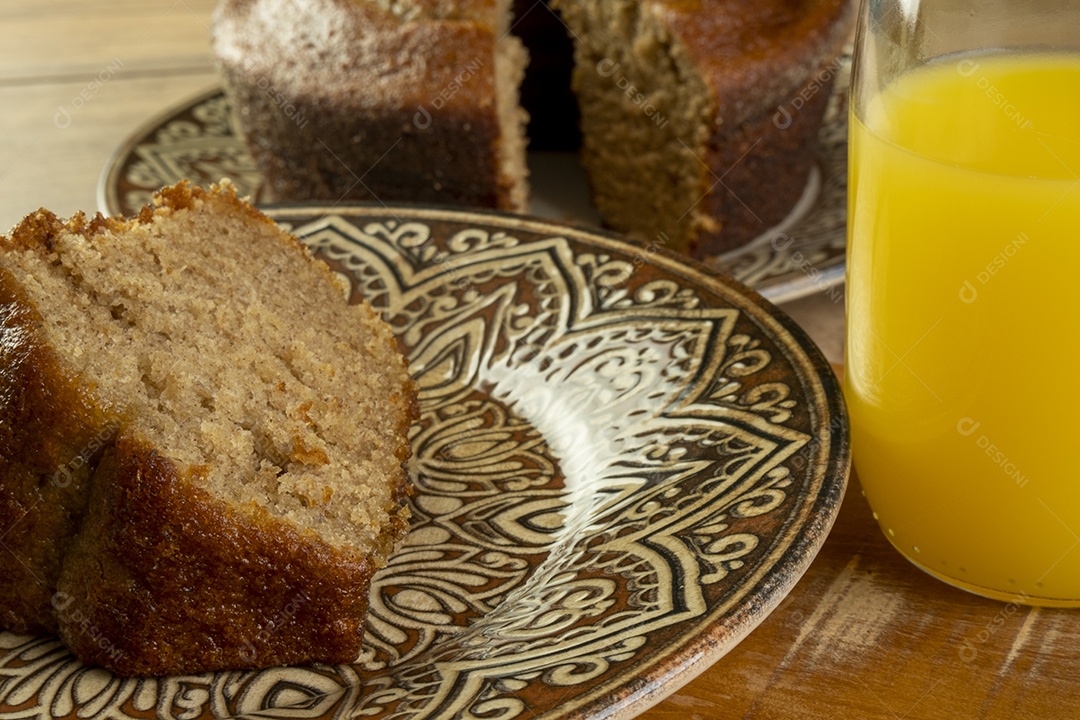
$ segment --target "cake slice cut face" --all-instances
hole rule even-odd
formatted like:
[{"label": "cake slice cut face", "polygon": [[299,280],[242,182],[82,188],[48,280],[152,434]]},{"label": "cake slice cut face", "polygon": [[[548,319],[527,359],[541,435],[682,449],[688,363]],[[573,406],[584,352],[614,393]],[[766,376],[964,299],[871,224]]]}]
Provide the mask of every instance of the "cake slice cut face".
[{"label": "cake slice cut face", "polygon": [[836,0],[559,0],[555,3],[575,40],[574,90],[581,110],[582,158],[598,210],[608,225],[641,241],[707,258],[741,247],[780,223],[802,196],[813,166],[818,133],[831,93],[838,56],[849,33],[851,2]]},{"label": "cake slice cut face", "polygon": [[0,248],[0,627],[23,632],[56,631],[79,658],[126,675],[159,675],[315,661],[348,663],[358,655],[370,579],[406,529],[408,429],[415,416],[415,388],[389,328],[367,305],[349,305],[339,281],[297,241],[241,200],[227,184],[207,191],[181,185],[166,189],[134,220],[75,217],[66,222],[43,210],[22,221]]}]

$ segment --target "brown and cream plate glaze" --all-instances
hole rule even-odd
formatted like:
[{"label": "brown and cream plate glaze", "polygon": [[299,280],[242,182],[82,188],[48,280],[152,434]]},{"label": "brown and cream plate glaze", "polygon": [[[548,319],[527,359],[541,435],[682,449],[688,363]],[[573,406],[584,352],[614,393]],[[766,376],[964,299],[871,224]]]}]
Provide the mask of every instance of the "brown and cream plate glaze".
[{"label": "brown and cream plate glaze", "polygon": [[609,235],[508,215],[409,208],[280,206],[267,210],[345,279],[351,295],[367,297],[393,327],[420,387],[421,418],[414,427],[412,531],[374,581],[364,651],[354,664],[127,680],[79,664],[56,639],[0,634],[0,718],[318,718],[629,718],[672,692],[727,652],[768,615],[794,586],[824,541],[838,510],[850,469],[847,427],[840,392],[828,363],[799,328],[768,302],[734,282],[658,250],[648,254]]},{"label": "brown and cream plate glaze", "polygon": [[[728,273],[776,303],[823,291],[841,298],[846,242],[847,134],[847,94],[851,58],[847,54],[821,72],[819,80],[832,79],[834,90],[820,136],[818,163],[800,202],[787,219],[746,246],[705,260],[708,267]],[[186,179],[205,186],[228,176],[242,194],[257,198],[262,179],[243,141],[228,100],[220,88],[215,88],[150,120],[117,149],[103,171],[98,189],[98,204],[104,213],[130,215],[142,208],[158,188]],[[595,226],[598,217],[588,201],[587,184],[575,157],[569,154],[531,154],[533,215]],[[797,108],[778,108],[775,121],[782,126]],[[805,92],[813,92],[819,85],[811,85]]]}]

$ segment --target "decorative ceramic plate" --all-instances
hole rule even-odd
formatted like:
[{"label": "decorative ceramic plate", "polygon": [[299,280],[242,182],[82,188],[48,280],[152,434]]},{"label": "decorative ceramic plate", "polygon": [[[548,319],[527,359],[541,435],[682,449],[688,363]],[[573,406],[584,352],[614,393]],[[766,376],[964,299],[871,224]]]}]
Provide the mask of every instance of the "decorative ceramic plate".
[{"label": "decorative ceramic plate", "polygon": [[349,293],[369,298],[394,328],[420,386],[421,418],[413,429],[415,498],[411,533],[374,581],[364,651],[356,663],[125,681],[79,664],[57,640],[0,633],[0,718],[147,718],[491,718],[628,718],[677,689],[738,643],[778,604],[800,577],[823,542],[839,507],[849,471],[847,427],[839,389],[829,365],[798,327],[767,302],[733,282],[659,252],[648,254],[611,236],[517,216],[410,208],[282,206],[268,210],[349,283]]},{"label": "decorative ceramic plate", "polygon": [[[819,291],[827,291],[843,279],[846,241],[847,99],[851,56],[845,55],[819,75],[819,82],[835,75],[834,90],[820,136],[819,160],[800,202],[782,223],[740,249],[705,260],[708,266],[728,273],[776,303]],[[152,192],[165,185],[185,179],[205,185],[229,176],[241,192],[256,198],[262,180],[236,126],[227,97],[216,88],[168,111],[139,128],[112,156],[99,182],[98,202],[104,213],[130,215],[147,203]],[[529,155],[532,178],[531,214],[596,226],[598,219],[588,200],[587,184],[573,154],[542,153]],[[787,110],[779,109],[775,121],[783,124]]]}]

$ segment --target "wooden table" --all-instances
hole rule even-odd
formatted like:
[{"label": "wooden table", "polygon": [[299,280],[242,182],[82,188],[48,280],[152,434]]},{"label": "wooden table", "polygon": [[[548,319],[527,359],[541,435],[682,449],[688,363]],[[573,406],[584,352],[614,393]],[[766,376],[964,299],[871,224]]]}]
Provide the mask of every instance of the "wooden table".
[{"label": "wooden table", "polygon": [[[648,719],[673,718],[884,718],[900,720],[982,718],[1080,718],[1080,615],[1074,612],[1027,608],[984,600],[953,589],[922,574],[893,551],[878,530],[854,480],[833,532],[802,582],[770,617],[733,651],[693,681],[641,716]],[[96,211],[96,183],[111,153],[134,128],[154,114],[217,83],[209,54],[208,21],[214,0],[6,0],[0,7],[4,41],[0,51],[0,225],[4,230],[41,205],[67,216],[78,209]],[[820,293],[783,306],[837,363],[842,357],[843,306]]]}]

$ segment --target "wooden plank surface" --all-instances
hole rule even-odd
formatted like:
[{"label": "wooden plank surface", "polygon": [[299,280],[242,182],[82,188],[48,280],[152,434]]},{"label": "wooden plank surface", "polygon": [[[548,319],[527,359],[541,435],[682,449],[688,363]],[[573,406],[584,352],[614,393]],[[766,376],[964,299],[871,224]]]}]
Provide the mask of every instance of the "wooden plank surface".
[{"label": "wooden plank surface", "polygon": [[101,3],[82,0],[5,0],[0,5],[0,26],[5,40],[0,46],[0,183],[0,228],[6,230],[27,213],[45,205],[60,215],[97,210],[95,192],[99,174],[114,149],[145,119],[217,82],[209,49],[209,22],[214,0],[109,0]]},{"label": "wooden plank surface", "polygon": [[[728,655],[642,717],[651,720],[745,718],[785,720],[799,718],[875,718],[931,720],[1080,717],[1080,615],[1071,611],[1033,609],[980,599],[933,580],[903,560],[881,536],[854,480],[833,533],[807,574],[774,614]],[[95,186],[108,157],[124,138],[149,117],[216,82],[208,52],[207,24],[214,0],[116,0],[94,3],[83,0],[5,0],[0,11],[5,40],[0,50],[0,226],[6,228],[42,204],[66,215],[78,209],[96,210]],[[820,294],[784,306],[836,362],[842,354],[843,307],[832,298]]]},{"label": "wooden plank surface", "polygon": [[216,76],[208,70],[200,73],[130,78],[120,75],[99,89],[82,103],[74,102],[88,87],[87,81],[20,85],[0,85],[0,107],[4,108],[0,121],[0,227],[4,232],[29,212],[44,206],[65,217],[79,210],[97,212],[96,189],[99,176],[112,152],[142,121],[216,83]]},{"label": "wooden plank surface", "polygon": [[209,17],[215,0],[38,0],[5,0],[0,6],[0,24],[4,39],[0,57],[0,85],[90,79],[103,74],[172,74],[191,71],[206,72],[211,70],[209,50]]},{"label": "wooden plank surface", "polygon": [[836,525],[821,553],[791,595],[740,645],[675,695],[640,716],[648,720],[683,718],[745,718],[787,720],[810,718],[903,718],[907,720],[955,720],[965,718],[1074,718],[1080,716],[1080,685],[1075,677],[1080,664],[1080,620],[1075,611],[1038,609],[986,600],[948,586],[919,571],[896,552],[879,532],[856,481],[849,491]]}]

